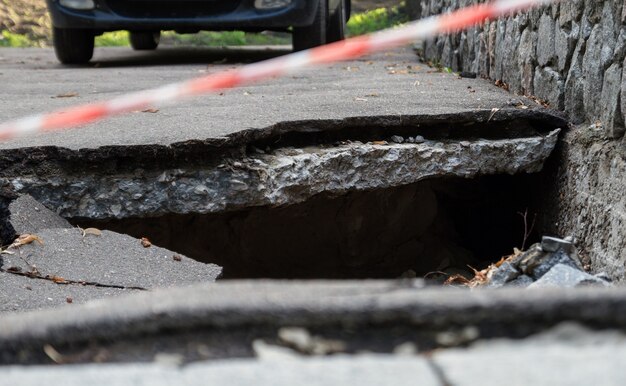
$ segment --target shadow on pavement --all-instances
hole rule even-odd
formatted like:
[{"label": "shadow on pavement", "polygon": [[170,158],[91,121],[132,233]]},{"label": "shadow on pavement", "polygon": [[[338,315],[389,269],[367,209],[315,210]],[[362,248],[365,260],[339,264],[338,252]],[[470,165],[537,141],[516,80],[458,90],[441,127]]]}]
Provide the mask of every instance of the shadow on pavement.
[{"label": "shadow on pavement", "polygon": [[133,51],[129,48],[110,50],[96,50],[96,55],[89,65],[93,67],[109,68],[114,67],[130,67],[164,65],[203,64],[235,64],[256,62],[291,53],[291,46],[257,46],[255,47],[180,47],[164,47],[154,51]]}]

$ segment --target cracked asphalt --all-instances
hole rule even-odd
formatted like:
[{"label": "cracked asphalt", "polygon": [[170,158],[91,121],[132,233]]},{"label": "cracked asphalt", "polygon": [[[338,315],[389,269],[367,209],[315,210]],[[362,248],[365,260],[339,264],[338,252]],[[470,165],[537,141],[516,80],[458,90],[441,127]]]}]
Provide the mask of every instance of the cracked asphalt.
[{"label": "cracked asphalt", "polygon": [[[93,298],[106,297],[86,304],[67,304],[81,288],[2,273],[3,292],[0,301],[8,311],[16,310],[34,294],[42,300],[31,307],[50,309],[0,315],[0,377],[9,384],[39,384],[42,379],[63,379],[64,384],[204,384],[207,379],[230,384],[294,384],[306,377],[308,384],[416,384],[432,385],[509,384],[564,385],[595,383],[622,385],[625,381],[618,360],[626,355],[623,331],[626,299],[623,289],[575,292],[545,291],[462,292],[433,289],[425,291],[419,281],[338,283],[326,282],[258,282],[210,284],[137,293],[121,288],[90,287]],[[483,79],[464,79],[420,65],[409,47],[354,61],[327,66],[257,85],[242,87],[160,108],[157,112],[136,112],[71,131],[37,135],[0,144],[0,151],[49,145],[73,150],[154,145],[170,146],[182,143],[222,140],[244,130],[262,131],[280,122],[339,122],[369,118],[399,122],[411,116],[445,117],[457,113],[484,120],[496,108],[494,119],[517,109],[509,103],[513,97],[534,109],[533,101],[512,95]],[[91,67],[66,69],[57,64],[50,49],[0,49],[0,121],[80,103],[90,102],[222,70],[248,62],[287,53],[285,48],[209,49],[163,49],[150,53],[137,53],[125,48],[98,49]],[[160,265],[146,271],[140,260],[110,262],[107,256],[130,257],[135,248],[144,253],[136,239],[120,241],[106,231],[101,238],[89,238],[86,246],[99,254],[91,269],[77,270],[71,265],[89,258],[86,254],[57,249],[31,245],[21,250],[36,264],[45,272],[63,272],[69,280],[100,280],[127,286],[119,272],[153,272],[155,277],[142,279],[141,286],[162,286]],[[277,337],[284,327],[307,328],[331,342],[363,338],[366,344],[350,346],[352,355],[305,357]],[[69,244],[84,241],[79,231],[51,218],[54,228],[38,227],[44,240],[70,239]],[[125,364],[21,367],[16,364],[91,363],[103,360]],[[174,284],[193,283],[197,277],[179,272]],[[17,267],[25,262],[14,254],[4,260]],[[570,374],[554,374],[553,369],[570,367]],[[111,251],[105,236],[121,247]],[[18,227],[33,226],[27,215]],[[167,264],[181,264],[171,259],[166,251]],[[153,261],[162,252],[155,247]],[[514,339],[533,335],[535,340]],[[479,371],[489,364],[489,374]],[[449,326],[467,326],[459,331]]]}]

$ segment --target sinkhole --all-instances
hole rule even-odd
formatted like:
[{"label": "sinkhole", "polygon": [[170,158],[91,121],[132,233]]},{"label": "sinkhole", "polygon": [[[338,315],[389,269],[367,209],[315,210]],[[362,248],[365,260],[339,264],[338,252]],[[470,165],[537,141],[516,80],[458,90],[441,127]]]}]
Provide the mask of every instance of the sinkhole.
[{"label": "sinkhole", "polygon": [[399,187],[349,193],[336,197],[320,194],[302,203],[278,208],[262,207],[212,214],[171,214],[158,217],[74,221],[82,227],[96,227],[129,234],[138,238],[147,236],[154,244],[182,253],[199,261],[218,264],[223,267],[223,279],[261,278],[284,279],[325,279],[396,278],[408,275],[419,277],[471,272],[471,267],[480,268],[511,253],[514,247],[520,248],[537,240],[537,229],[541,190],[537,188],[541,175],[498,175],[466,179],[456,178],[430,179]]},{"label": "sinkhole", "polygon": [[534,242],[541,230],[543,195],[551,181],[542,172],[567,122],[542,111],[503,109],[433,117],[415,116],[346,119],[341,121],[314,121],[278,125],[262,130],[248,130],[217,141],[183,143],[170,146],[122,147],[72,151],[56,148],[5,151],[0,172],[0,183],[16,194],[27,194],[81,228],[93,227],[150,239],[152,243],[203,262],[223,266],[223,279],[263,278],[280,279],[332,279],[426,277],[467,274]]}]

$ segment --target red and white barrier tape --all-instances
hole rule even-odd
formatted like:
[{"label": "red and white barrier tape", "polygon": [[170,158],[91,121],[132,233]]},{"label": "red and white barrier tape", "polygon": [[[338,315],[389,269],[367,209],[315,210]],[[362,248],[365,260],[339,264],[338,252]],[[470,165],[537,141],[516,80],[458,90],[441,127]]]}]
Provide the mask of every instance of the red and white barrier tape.
[{"label": "red and white barrier tape", "polygon": [[176,101],[183,98],[234,87],[293,72],[301,68],[356,58],[371,53],[407,44],[415,40],[434,36],[441,33],[451,32],[471,27],[487,19],[492,19],[532,7],[555,2],[560,0],[496,0],[489,3],[475,5],[446,14],[423,19],[392,29],[385,30],[369,35],[361,36],[268,60],[244,66],[238,69],[214,74],[153,89],[127,94],[107,101],[81,105],[44,114],[36,115],[0,124],[0,140],[6,140],[34,133],[58,130],[82,125],[116,115]]}]

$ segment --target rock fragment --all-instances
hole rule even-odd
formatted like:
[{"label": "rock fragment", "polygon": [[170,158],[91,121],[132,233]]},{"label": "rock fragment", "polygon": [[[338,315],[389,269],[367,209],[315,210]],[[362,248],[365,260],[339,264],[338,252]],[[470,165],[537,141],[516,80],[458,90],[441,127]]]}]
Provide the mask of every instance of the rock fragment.
[{"label": "rock fragment", "polygon": [[556,264],[544,275],[538,280],[531,284],[528,288],[559,287],[570,288],[585,285],[600,285],[605,286],[609,284],[601,279],[593,276],[583,271],[574,268],[569,265],[563,264]]},{"label": "rock fragment", "polygon": [[489,268],[480,272],[482,280],[475,279],[470,282],[470,287],[481,286],[485,276],[489,279],[484,283],[487,288],[498,288],[506,286],[535,288],[540,287],[574,287],[584,285],[596,285],[605,286],[610,285],[610,281],[606,275],[600,274],[594,276],[585,272],[577,256],[572,238],[561,239],[552,237],[543,237],[542,242],[531,246],[526,252],[518,253],[501,263],[495,264]]}]

